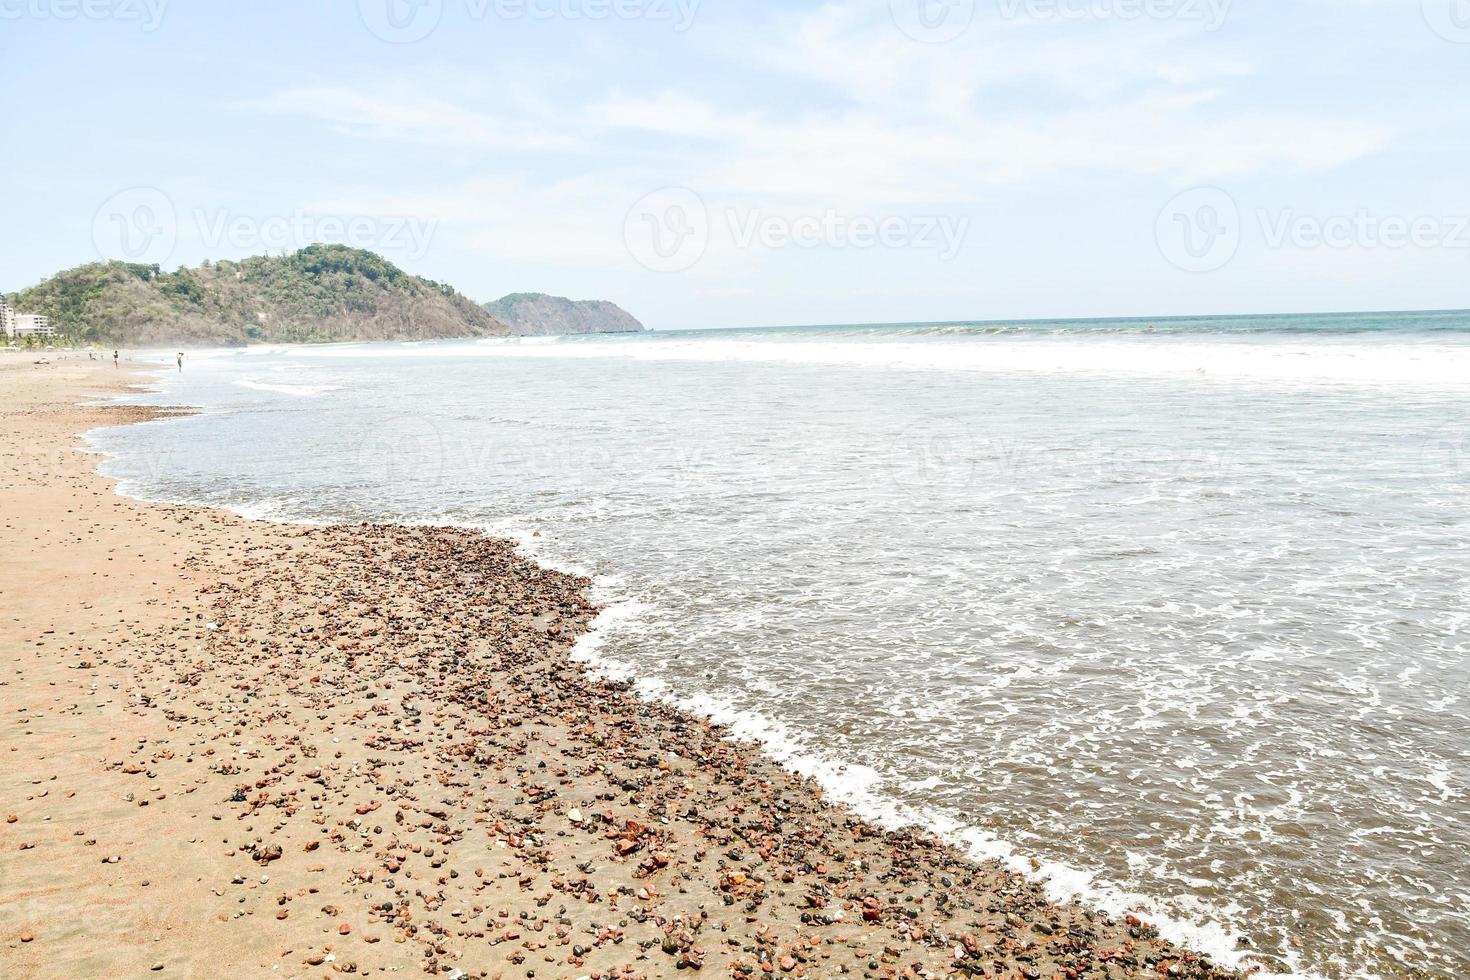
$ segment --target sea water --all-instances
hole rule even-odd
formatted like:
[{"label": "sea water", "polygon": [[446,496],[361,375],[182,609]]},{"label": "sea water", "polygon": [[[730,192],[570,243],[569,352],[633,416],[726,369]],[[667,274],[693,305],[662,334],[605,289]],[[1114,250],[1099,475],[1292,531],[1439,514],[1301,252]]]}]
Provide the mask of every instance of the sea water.
[{"label": "sea water", "polygon": [[1034,323],[979,323],[663,332],[631,336],[263,348],[193,354],[141,400],[203,407],[194,417],[92,434],[125,493],[301,522],[378,520],[474,526],[517,538],[542,561],[591,573],[606,611],[577,654],[597,668],[731,725],[874,819],[919,824],[1116,912],[1136,910],[1229,963],[1257,951],[1278,968],[1324,977],[1450,977],[1470,974],[1470,313]]}]

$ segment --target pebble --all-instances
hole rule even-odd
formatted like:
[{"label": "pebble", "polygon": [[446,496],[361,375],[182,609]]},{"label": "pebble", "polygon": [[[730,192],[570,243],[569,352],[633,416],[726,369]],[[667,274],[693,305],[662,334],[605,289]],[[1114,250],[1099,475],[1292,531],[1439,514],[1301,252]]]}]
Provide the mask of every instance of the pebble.
[{"label": "pebble", "polygon": [[[259,941],[262,917],[274,908],[281,975],[331,963],[332,974],[490,975],[644,980],[685,969],[740,980],[764,976],[1144,976],[1174,969],[1190,980],[1234,978],[1134,927],[1047,900],[1041,888],[996,865],[978,865],[920,832],[888,832],[824,802],[813,786],[703,721],[637,698],[628,683],[595,678],[570,658],[570,644],[597,615],[586,579],[538,567],[507,542],[463,530],[385,526],[281,528],[180,508],[168,511],[182,547],[173,601],[189,609],[155,625],[124,624],[107,650],[64,651],[69,661],[127,660],[88,670],[93,681],[117,672],[115,710],[133,713],[103,775],[133,782],[130,821],[174,819],[205,846],[185,848],[199,860],[150,879],[171,895],[176,886],[202,901],[186,911],[223,950]],[[125,851],[131,866],[154,870],[150,854]]]}]

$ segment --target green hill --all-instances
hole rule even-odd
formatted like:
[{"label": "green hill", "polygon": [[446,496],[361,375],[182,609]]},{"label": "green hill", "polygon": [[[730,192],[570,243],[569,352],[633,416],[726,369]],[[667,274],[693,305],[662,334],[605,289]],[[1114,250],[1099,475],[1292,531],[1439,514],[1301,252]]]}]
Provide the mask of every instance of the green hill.
[{"label": "green hill", "polygon": [[290,255],[254,257],[162,273],[157,266],[117,262],[95,263],[68,270],[8,298],[19,311],[48,315],[53,326],[70,339],[133,346],[186,343],[232,345],[254,342],[320,342],[358,340],[406,340],[507,335],[509,328],[451,287],[408,274],[374,253],[335,245],[314,245]]}]

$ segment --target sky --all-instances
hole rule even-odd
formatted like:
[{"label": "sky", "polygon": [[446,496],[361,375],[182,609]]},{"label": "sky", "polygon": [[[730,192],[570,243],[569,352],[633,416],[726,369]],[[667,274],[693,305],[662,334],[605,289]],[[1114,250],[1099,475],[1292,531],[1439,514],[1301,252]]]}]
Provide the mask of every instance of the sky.
[{"label": "sky", "polygon": [[181,266],[336,241],[366,248],[482,302],[519,290],[616,301],[654,328],[1470,307],[1470,0],[339,0],[0,0],[0,122],[7,141],[0,200],[0,291],[15,291],[71,266],[106,258]]}]

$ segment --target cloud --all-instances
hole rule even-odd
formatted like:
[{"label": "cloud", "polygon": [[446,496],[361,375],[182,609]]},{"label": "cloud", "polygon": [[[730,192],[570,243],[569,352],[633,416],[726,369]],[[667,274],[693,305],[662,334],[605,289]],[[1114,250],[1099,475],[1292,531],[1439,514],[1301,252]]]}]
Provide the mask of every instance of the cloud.
[{"label": "cloud", "polygon": [[1016,187],[1033,187],[1080,172],[1112,173],[1181,183],[1246,178],[1275,169],[1306,173],[1355,161],[1386,146],[1394,134],[1382,121],[1271,109],[1236,94],[1233,85],[1258,73],[1253,56],[1238,53],[1199,23],[1166,20],[1073,22],[990,14],[949,44],[920,44],[897,29],[885,0],[845,0],[797,13],[774,13],[751,38],[733,37],[721,48],[750,81],[737,100],[680,89],[631,94],[591,84],[560,86],[561,99],[549,105],[480,92],[493,109],[459,105],[399,83],[363,88],[328,86],[294,88],[244,104],[251,110],[316,119],[347,136],[415,145],[512,151],[517,157],[496,159],[497,172],[521,175],[531,187],[545,171],[537,154],[578,153],[601,161],[624,159],[630,138],[663,137],[657,153],[640,146],[645,189],[682,181],[716,197],[784,202],[806,199],[850,207],[921,202],[972,203]]},{"label": "cloud", "polygon": [[[1232,98],[1232,84],[1259,71],[1252,56],[1234,53],[1201,23],[1162,21],[1073,22],[990,16],[948,44],[920,44],[896,29],[885,2],[851,0],[780,17],[752,49],[755,65],[797,80],[791,104],[733,110],[680,93],[661,93],[640,99],[617,96],[595,108],[607,125],[632,127],[719,145],[703,151],[711,191],[745,195],[901,202],[952,200],[961,204],[1081,171],[1108,172],[1183,182],[1249,177],[1276,168],[1299,172],[1328,168],[1358,159],[1388,145],[1393,130],[1378,121],[1265,110],[1254,101]],[[812,89],[826,90],[828,102],[811,97]]]},{"label": "cloud", "polygon": [[248,111],[309,118],[324,122],[339,134],[367,140],[381,140],[452,147],[538,151],[568,150],[580,144],[572,130],[548,125],[531,115],[518,117],[457,106],[438,97],[406,93],[398,86],[356,88],[335,85],[291,88],[263,98],[240,102],[239,107]]},{"label": "cloud", "polygon": [[[768,215],[956,215],[1015,194],[1073,193],[1083,178],[1148,183],[1139,226],[1148,228],[1172,187],[1331,171],[1391,145],[1395,129],[1368,116],[1311,114],[1260,100],[1262,65],[1243,39],[1179,21],[1058,22],[989,16],[948,44],[920,44],[896,28],[885,0],[846,0],[798,12],[772,12],[748,35],[703,35],[723,64],[677,88],[652,88],[615,77],[564,78],[534,96],[441,84],[465,105],[398,79],[360,88],[333,85],[294,88],[244,104],[248,110],[313,119],[357,140],[469,150],[441,168],[396,173],[392,192],[333,189],[332,212],[433,215],[446,235],[482,256],[524,261],[629,267],[622,222],[640,196],[672,184],[697,190],[714,214],[757,209]],[[711,287],[728,287],[758,268],[762,251],[732,245],[716,220],[707,258],[689,276]],[[741,84],[720,89],[716,77],[735,77]]]}]

